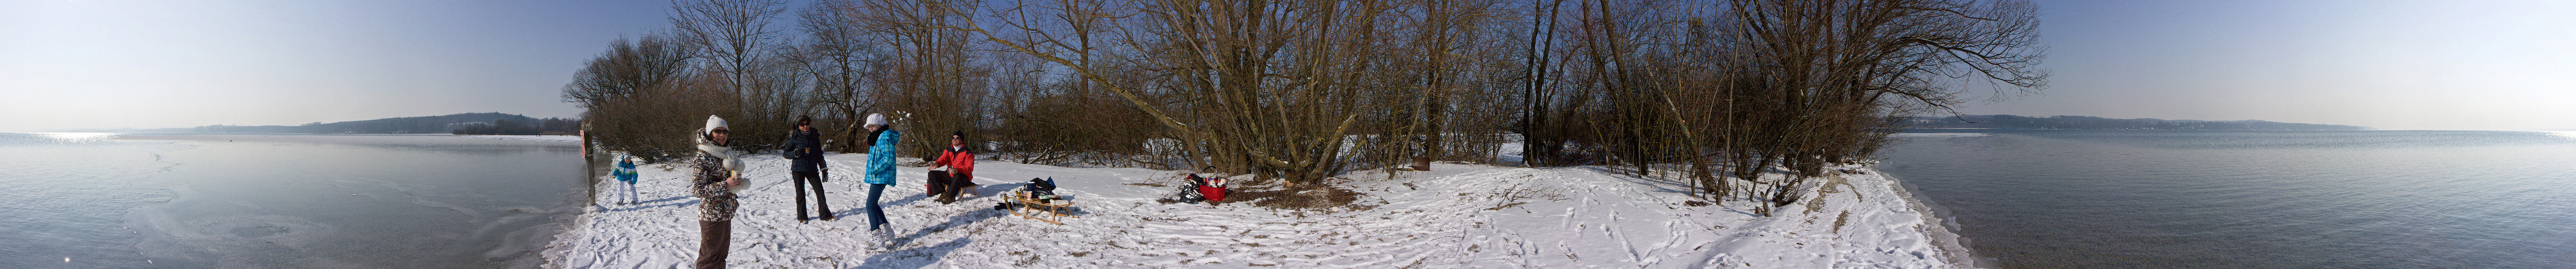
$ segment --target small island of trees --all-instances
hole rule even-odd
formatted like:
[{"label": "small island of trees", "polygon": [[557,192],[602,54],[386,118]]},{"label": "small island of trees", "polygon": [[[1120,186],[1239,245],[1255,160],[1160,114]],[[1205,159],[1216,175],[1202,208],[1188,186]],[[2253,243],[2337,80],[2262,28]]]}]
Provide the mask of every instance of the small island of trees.
[{"label": "small island of trees", "polygon": [[[797,115],[814,115],[836,141],[857,141],[859,117],[885,112],[914,135],[964,131],[1004,158],[1042,164],[1188,169],[1205,167],[1262,181],[1314,187],[1350,171],[1395,168],[1423,160],[1549,166],[1603,165],[1682,185],[1712,201],[1752,201],[1781,206],[1829,164],[1860,162],[1888,141],[1880,129],[1904,125],[1899,115],[1920,115],[1997,93],[2038,91],[2046,86],[2035,5],[2021,0],[1776,1],[1479,1],[1056,1],[820,0],[802,8],[767,0],[685,0],[672,9],[670,29],[614,40],[562,90],[563,99],[583,107],[590,131],[604,148],[665,159],[689,153],[690,134],[708,114],[730,118],[738,142],[758,149],[777,144]],[[904,139],[906,157],[926,157],[945,140]]]}]

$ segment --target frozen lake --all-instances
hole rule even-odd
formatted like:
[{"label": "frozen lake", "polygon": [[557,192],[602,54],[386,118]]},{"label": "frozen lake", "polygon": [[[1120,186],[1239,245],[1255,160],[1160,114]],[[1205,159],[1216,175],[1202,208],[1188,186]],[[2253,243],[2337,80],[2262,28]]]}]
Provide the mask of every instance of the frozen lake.
[{"label": "frozen lake", "polygon": [[533,267],[539,263],[534,253],[584,205],[585,169],[577,143],[429,135],[209,135],[104,137],[93,135],[0,133],[1,169],[11,193],[44,195],[11,195],[0,213],[32,217],[10,218],[0,240],[15,245],[0,252],[0,267],[355,268]]},{"label": "frozen lake", "polygon": [[2193,131],[1925,129],[1901,136],[1905,141],[1884,151],[1881,167],[1951,214],[1976,253],[2009,268],[2544,268],[2576,264],[2576,206],[2576,137],[2562,133],[2475,131]]}]

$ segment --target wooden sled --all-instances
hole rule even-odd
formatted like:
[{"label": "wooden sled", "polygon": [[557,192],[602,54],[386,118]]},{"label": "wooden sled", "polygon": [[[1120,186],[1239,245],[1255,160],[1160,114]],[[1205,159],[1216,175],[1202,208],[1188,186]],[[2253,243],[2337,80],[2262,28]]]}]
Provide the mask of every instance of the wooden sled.
[{"label": "wooden sled", "polygon": [[[1030,192],[1022,191],[1013,191],[1006,197],[1011,202],[1021,205],[1010,210],[1011,214],[1027,218],[1056,224],[1065,225],[1060,221],[1060,217],[1077,217],[1069,214],[1069,210],[1074,205],[1073,201],[1062,199],[1055,200],[1055,203],[1046,203],[1033,198]],[[1040,213],[1044,213],[1045,217],[1039,217]]]}]

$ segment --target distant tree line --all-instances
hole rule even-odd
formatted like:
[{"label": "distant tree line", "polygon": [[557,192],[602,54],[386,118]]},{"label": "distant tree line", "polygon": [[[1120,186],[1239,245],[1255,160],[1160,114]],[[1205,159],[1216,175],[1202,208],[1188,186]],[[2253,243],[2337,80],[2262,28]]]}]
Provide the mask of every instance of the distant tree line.
[{"label": "distant tree line", "polygon": [[457,135],[576,135],[581,130],[579,120],[556,118],[547,118],[533,121],[500,119],[489,122],[470,122],[451,124],[452,134]]},{"label": "distant tree line", "polygon": [[2372,128],[2360,126],[2275,122],[2255,120],[2223,121],[2143,119],[2119,119],[2083,116],[2028,117],[2011,115],[1962,115],[1946,117],[1908,117],[1905,127],[1920,128],[1974,128],[1997,129],[2076,129],[2099,130],[2260,130],[2283,131],[2325,131],[2372,130]]},{"label": "distant tree line", "polygon": [[188,133],[325,133],[348,134],[419,134],[462,133],[457,129],[460,123],[472,123],[490,125],[502,121],[515,122],[519,125],[530,125],[523,131],[510,133],[529,135],[545,134],[550,135],[572,135],[579,130],[578,123],[582,120],[555,118],[540,119],[519,115],[488,112],[484,113],[465,113],[436,116],[406,117],[326,123],[315,122],[296,126],[282,126],[276,125],[256,126],[212,125],[189,128],[140,130],[136,132]]},{"label": "distant tree line", "polygon": [[564,87],[562,97],[581,106],[597,141],[609,148],[660,158],[688,155],[690,136],[708,114],[730,119],[738,142],[756,149],[776,144],[795,115],[812,115],[840,141],[856,140],[860,116],[883,112],[898,119],[907,157],[928,157],[950,131],[964,131],[1008,158],[1045,164],[1198,168],[1307,185],[1354,170],[1400,167],[1416,158],[1493,163],[1507,147],[1522,152],[1521,164],[1537,166],[1610,165],[1636,174],[1685,184],[1712,201],[1741,200],[1784,206],[1829,165],[1864,160],[1886,142],[1882,129],[1904,123],[1896,116],[1935,112],[1978,98],[2038,91],[2046,86],[2035,5],[2019,0],[1791,1],[1787,0],[1616,1],[1608,0],[1287,1],[1093,0],[972,1],[918,0],[820,0],[791,11],[783,2],[760,0],[682,0],[672,8],[671,29],[614,40]]}]

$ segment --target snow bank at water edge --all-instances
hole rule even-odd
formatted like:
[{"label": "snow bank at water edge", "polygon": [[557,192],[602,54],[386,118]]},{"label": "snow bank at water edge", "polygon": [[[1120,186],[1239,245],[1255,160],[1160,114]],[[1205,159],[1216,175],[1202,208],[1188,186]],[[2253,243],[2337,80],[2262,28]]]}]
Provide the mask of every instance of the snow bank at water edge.
[{"label": "snow bank at water edge", "polygon": [[[974,194],[954,204],[938,204],[922,193],[923,168],[906,167],[882,200],[898,240],[892,250],[866,250],[865,216],[858,209],[866,193],[857,176],[864,154],[829,155],[835,178],[825,185],[838,220],[797,224],[785,160],[764,153],[748,159],[750,185],[735,224],[730,265],[744,267],[1157,268],[1237,267],[1320,268],[1570,268],[1593,267],[1699,268],[1949,268],[1965,266],[1966,256],[1919,204],[1905,199],[1895,182],[1864,166],[1836,167],[1843,173],[1818,180],[1808,199],[1781,209],[1775,217],[1759,217],[1743,202],[1697,207],[1679,185],[1618,175],[1600,167],[1526,168],[1449,164],[1428,172],[1406,172],[1388,181],[1385,174],[1355,173],[1332,184],[1361,194],[1347,206],[1307,210],[1274,209],[1241,202],[1219,204],[1159,203],[1178,181],[1176,172],[1129,168],[1070,168],[991,161],[979,163]],[[598,200],[545,254],[552,267],[585,268],[670,267],[690,262],[698,247],[696,211],[700,201],[684,193],[686,166],[657,163],[643,167],[640,203],[621,206],[615,180],[600,180]],[[992,211],[998,194],[1033,177],[1054,177],[1062,187],[1058,192],[1080,203],[1062,226]]]}]

